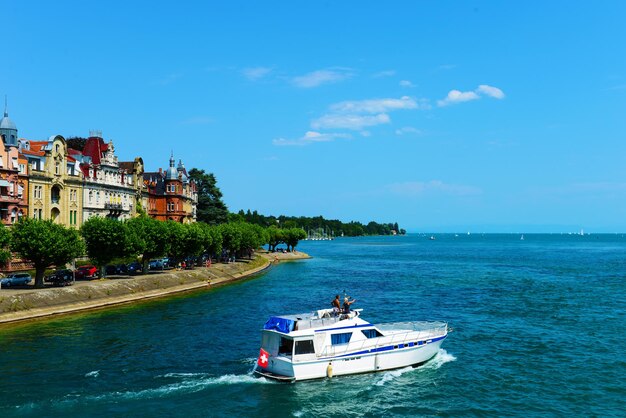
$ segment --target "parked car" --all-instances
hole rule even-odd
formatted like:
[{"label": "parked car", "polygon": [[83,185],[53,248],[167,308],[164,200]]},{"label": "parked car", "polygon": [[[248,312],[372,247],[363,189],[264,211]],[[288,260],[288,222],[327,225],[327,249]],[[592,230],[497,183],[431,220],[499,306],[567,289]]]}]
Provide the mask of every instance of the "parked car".
[{"label": "parked car", "polygon": [[75,282],[74,276],[74,272],[69,269],[62,269],[54,272],[46,278],[46,281],[51,282],[55,286],[66,286],[71,285]]},{"label": "parked car", "polygon": [[95,266],[91,265],[85,265],[78,268],[75,273],[75,278],[77,279],[90,278],[97,277],[98,271],[98,270]]},{"label": "parked car", "polygon": [[127,270],[128,274],[137,274],[143,272],[143,267],[141,263],[137,262],[132,262],[127,265]]},{"label": "parked car", "polygon": [[24,286],[32,281],[32,277],[27,273],[13,273],[4,278],[0,280],[0,288],[7,288],[15,286]]},{"label": "parked car", "polygon": [[154,259],[156,260],[151,260],[149,263],[149,269],[152,270],[163,270],[164,268],[164,264],[162,260],[163,259]]},{"label": "parked car", "polygon": [[117,266],[113,265],[108,265],[105,267],[105,271],[106,275],[114,275],[118,274]]},{"label": "parked car", "polygon": [[127,265],[125,264],[119,264],[116,266],[117,270],[117,274],[123,275],[127,275],[128,273]]}]

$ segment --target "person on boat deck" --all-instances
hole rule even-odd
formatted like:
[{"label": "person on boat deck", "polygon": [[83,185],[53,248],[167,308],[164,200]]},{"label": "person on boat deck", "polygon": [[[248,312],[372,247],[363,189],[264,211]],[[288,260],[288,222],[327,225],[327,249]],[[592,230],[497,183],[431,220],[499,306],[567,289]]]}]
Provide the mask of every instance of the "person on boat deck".
[{"label": "person on boat deck", "polygon": [[350,311],[350,305],[357,301],[354,299],[350,301],[348,296],[344,298],[343,308],[343,312],[344,314],[348,314]]},{"label": "person on boat deck", "polygon": [[331,303],[333,309],[333,313],[336,314],[341,313],[340,296],[338,295],[337,294],[335,298]]}]

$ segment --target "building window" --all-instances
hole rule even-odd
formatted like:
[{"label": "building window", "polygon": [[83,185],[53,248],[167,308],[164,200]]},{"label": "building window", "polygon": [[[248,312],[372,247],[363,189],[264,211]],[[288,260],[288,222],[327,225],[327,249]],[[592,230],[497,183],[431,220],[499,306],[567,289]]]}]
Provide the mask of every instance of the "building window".
[{"label": "building window", "polygon": [[12,160],[13,165],[12,168],[17,169],[18,169],[19,165],[18,164],[18,159],[17,157],[13,157]]},{"label": "building window", "polygon": [[40,185],[38,185],[34,187],[34,197],[37,199],[41,199],[42,197],[42,188],[44,188]]},{"label": "building window", "polygon": [[19,173],[21,174],[25,174],[26,172],[25,164],[19,164]]},{"label": "building window", "polygon": [[60,174],[60,163],[58,162],[56,162],[55,167],[55,174],[58,175]]}]

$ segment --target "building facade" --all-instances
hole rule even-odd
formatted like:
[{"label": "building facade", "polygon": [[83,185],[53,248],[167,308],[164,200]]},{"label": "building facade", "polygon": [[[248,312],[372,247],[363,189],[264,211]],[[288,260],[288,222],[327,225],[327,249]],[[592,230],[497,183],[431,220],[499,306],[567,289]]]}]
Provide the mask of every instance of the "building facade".
[{"label": "building facade", "polygon": [[19,150],[27,162],[28,178],[28,216],[37,219],[50,219],[57,223],[76,228],[80,227],[83,221],[82,192],[82,177],[76,159],[68,153],[67,145],[64,138],[60,135],[51,136],[47,141],[34,141],[19,139]]},{"label": "building facade", "polygon": [[167,170],[163,171],[144,173],[144,196],[145,202],[149,216],[159,220],[169,220],[182,223],[186,223],[195,222],[196,218],[197,196],[197,191],[195,183],[189,179],[188,175],[181,160],[176,168],[175,160],[172,153]]},{"label": "building facade", "polygon": [[95,216],[106,217],[123,220],[132,218],[136,214],[135,183],[134,177],[119,165],[112,140],[105,143],[99,132],[93,132],[86,142],[82,152],[70,149],[70,152],[75,159],[80,162],[80,169],[83,179],[82,197],[83,201],[83,221]]},{"label": "building facade", "polygon": [[5,109],[4,117],[0,121],[0,221],[5,225],[9,225],[13,224],[28,213],[28,186],[27,163],[25,159],[20,154],[17,145],[17,126],[9,119],[7,110]]}]

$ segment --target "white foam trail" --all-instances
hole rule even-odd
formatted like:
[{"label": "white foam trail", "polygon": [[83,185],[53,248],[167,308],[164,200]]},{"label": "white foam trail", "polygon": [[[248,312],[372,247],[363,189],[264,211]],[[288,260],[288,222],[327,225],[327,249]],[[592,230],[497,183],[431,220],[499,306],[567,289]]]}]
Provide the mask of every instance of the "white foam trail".
[{"label": "white foam trail", "polygon": [[411,372],[418,372],[421,370],[426,370],[430,369],[435,370],[440,368],[444,364],[450,362],[455,361],[456,357],[449,353],[444,349],[439,349],[438,353],[429,361],[421,367],[416,368],[408,367],[385,372],[380,380],[374,384],[377,386],[382,386],[391,381],[392,381],[406,373]]},{"label": "white foam trail", "polygon": [[93,371],[86,373],[84,377],[98,377],[100,371],[98,370],[94,370],[96,371]]},{"label": "white foam trail", "polygon": [[399,377],[405,373],[410,372],[414,370],[412,367],[407,367],[402,369],[398,369],[387,372],[384,373],[382,378],[374,385],[378,386],[382,386],[391,381]]},{"label": "white foam trail", "polygon": [[206,377],[210,375],[206,373],[167,373],[167,374],[156,377],[173,378],[187,378],[202,377]]},{"label": "white foam trail", "polygon": [[449,353],[444,349],[440,348],[438,352],[434,358],[424,365],[424,368],[438,369],[444,364],[455,361],[457,358],[453,355]]},{"label": "white foam trail", "polygon": [[304,411],[296,411],[291,414],[295,417],[300,417],[304,415]]},{"label": "white foam trail", "polygon": [[258,378],[251,375],[234,375],[230,374],[216,377],[206,377],[193,380],[193,376],[185,376],[188,375],[193,375],[193,373],[171,373],[163,377],[192,377],[192,379],[186,379],[179,382],[166,385],[160,387],[147,389],[139,391],[114,392],[92,397],[89,399],[101,401],[102,400],[119,398],[126,399],[149,399],[166,397],[176,393],[193,393],[201,391],[211,386],[220,385],[245,384],[266,384],[273,383],[264,378]]}]

